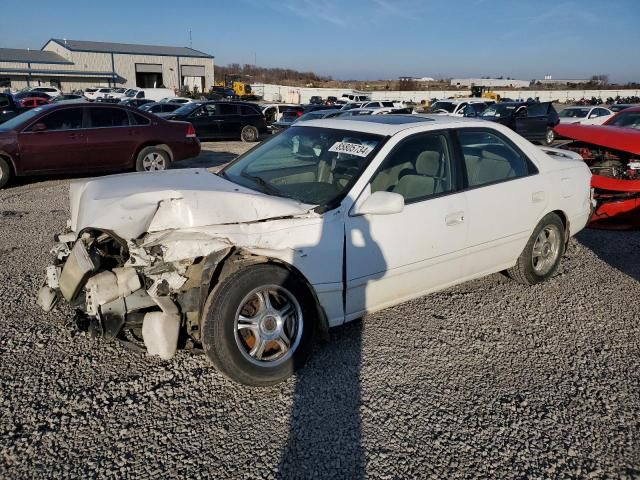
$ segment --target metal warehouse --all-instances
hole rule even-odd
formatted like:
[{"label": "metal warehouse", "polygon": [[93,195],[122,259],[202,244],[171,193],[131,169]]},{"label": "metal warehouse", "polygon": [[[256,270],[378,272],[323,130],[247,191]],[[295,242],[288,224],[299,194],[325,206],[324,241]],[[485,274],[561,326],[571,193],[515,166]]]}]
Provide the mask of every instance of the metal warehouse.
[{"label": "metal warehouse", "polygon": [[202,91],[213,85],[214,77],[214,56],[188,47],[159,46],[59,39],[52,38],[40,50],[0,48],[0,89],[10,88],[15,90],[31,86],[55,86],[65,91],[101,86],[140,87],[145,88],[162,87],[179,89],[184,86]]}]

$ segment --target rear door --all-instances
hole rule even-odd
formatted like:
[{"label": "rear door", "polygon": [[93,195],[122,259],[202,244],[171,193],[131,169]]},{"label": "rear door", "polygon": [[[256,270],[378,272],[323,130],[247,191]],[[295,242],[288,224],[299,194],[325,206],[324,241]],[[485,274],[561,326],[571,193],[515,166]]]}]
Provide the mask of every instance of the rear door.
[{"label": "rear door", "polygon": [[[81,107],[60,109],[43,116],[33,122],[24,130],[18,134],[22,171],[26,172],[50,172],[77,171],[86,169],[87,155],[87,139],[86,132],[83,128],[83,119],[84,109]],[[38,124],[43,124],[47,129],[39,131],[33,127]]]},{"label": "rear door", "polygon": [[87,130],[88,143],[90,151],[88,165],[93,169],[101,169],[122,168],[130,166],[135,152],[137,142],[131,127],[127,110],[118,108],[89,107]]},{"label": "rear door", "polygon": [[527,135],[522,135],[529,140],[539,141],[545,139],[548,125],[550,121],[549,115],[550,115],[550,103],[535,103],[527,105],[527,118],[522,120],[526,123]]},{"label": "rear door", "polygon": [[238,104],[221,103],[217,105],[218,109],[220,122],[219,121],[220,129],[220,134],[222,138],[235,138],[240,136],[240,132],[243,126],[244,126],[242,117],[241,117]]},{"label": "rear door", "polygon": [[457,130],[457,136],[466,174],[466,193],[468,204],[465,220],[468,225],[468,258],[466,276],[476,276],[497,271],[512,266],[512,262],[518,257],[532,232],[546,205],[546,187],[536,167],[517,146],[506,137],[493,129],[466,128]]}]

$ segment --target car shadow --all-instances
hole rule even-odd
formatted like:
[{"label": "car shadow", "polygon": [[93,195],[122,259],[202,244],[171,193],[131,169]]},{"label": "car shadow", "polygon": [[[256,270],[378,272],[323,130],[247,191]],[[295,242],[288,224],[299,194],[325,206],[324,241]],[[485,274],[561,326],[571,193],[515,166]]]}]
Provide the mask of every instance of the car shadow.
[{"label": "car shadow", "polygon": [[576,235],[576,239],[583,245],[590,249],[601,259],[613,267],[640,282],[640,231],[634,230],[619,231],[590,229],[586,229]]},{"label": "car shadow", "polygon": [[[366,459],[363,444],[361,417],[361,376],[363,323],[360,318],[330,331],[329,343],[318,347],[306,367],[297,373],[289,422],[288,440],[279,460],[278,479],[291,479],[324,478],[357,480],[366,478]],[[346,291],[343,295],[345,310],[358,312],[367,305],[365,297],[367,284],[383,275],[386,264],[381,250],[370,234],[369,223],[364,215],[355,222],[346,223],[342,262],[347,262],[347,252],[362,248],[373,265],[380,266],[381,271],[368,276],[361,287]],[[348,263],[343,267],[343,278],[348,280],[351,275]],[[360,239],[357,246],[350,240],[354,235]]]}]

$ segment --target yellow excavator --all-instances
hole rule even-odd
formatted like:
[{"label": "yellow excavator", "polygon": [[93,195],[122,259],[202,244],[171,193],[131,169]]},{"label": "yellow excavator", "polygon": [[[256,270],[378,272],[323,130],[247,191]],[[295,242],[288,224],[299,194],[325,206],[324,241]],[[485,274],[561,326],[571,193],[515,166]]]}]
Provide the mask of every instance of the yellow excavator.
[{"label": "yellow excavator", "polygon": [[250,85],[241,81],[243,75],[237,74],[224,74],[224,82],[216,82],[215,86],[233,90],[234,94],[241,99],[248,100],[255,99],[255,95],[254,95]]},{"label": "yellow excavator", "polygon": [[481,86],[471,85],[471,96],[477,98],[483,98],[492,100],[496,101],[500,101],[500,95],[490,90],[490,88],[486,86]]}]

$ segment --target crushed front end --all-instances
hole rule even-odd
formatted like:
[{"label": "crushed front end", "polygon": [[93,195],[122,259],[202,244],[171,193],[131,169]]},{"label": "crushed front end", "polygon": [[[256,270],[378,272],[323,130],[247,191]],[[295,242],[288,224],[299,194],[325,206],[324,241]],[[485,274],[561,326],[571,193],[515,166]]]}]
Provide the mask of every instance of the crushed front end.
[{"label": "crushed front end", "polygon": [[37,302],[45,311],[49,311],[62,299],[78,309],[76,320],[77,327],[107,341],[120,340],[129,342],[133,339],[143,341],[148,353],[168,360],[175,354],[181,329],[186,329],[194,341],[198,340],[199,311],[201,303],[199,284],[206,262],[201,258],[164,262],[165,248],[157,244],[143,245],[143,240],[128,242],[107,231],[87,230],[78,235],[71,231],[57,237],[57,242],[52,249],[53,261],[46,269],[46,278],[38,293]]}]

